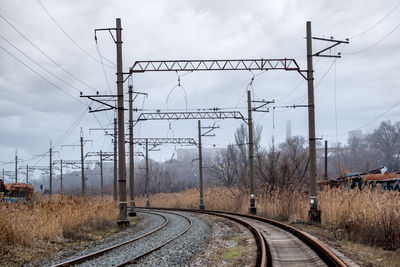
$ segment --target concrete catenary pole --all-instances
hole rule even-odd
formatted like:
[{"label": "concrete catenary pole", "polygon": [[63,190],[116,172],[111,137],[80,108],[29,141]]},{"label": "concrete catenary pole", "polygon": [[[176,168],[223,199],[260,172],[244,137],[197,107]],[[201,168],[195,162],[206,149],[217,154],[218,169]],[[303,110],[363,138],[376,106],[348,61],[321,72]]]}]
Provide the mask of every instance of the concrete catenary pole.
[{"label": "concrete catenary pole", "polygon": [[100,178],[101,182],[100,180],[101,198],[103,198],[104,197],[103,192],[103,161],[102,150],[100,150]]},{"label": "concrete catenary pole", "polygon": [[329,141],[325,140],[325,160],[324,164],[325,170],[325,180],[328,180],[327,168],[328,166],[328,142]]},{"label": "concrete catenary pole", "polygon": [[15,152],[15,183],[19,182],[18,181],[18,162],[17,149]]},{"label": "concrete catenary pole", "polygon": [[52,195],[52,142],[50,141],[49,158],[49,194]]},{"label": "concrete catenary pole", "polygon": [[60,163],[60,193],[63,194],[63,163],[61,158]]},{"label": "concrete catenary pole", "polygon": [[247,91],[248,109],[248,137],[249,145],[248,143],[249,153],[249,167],[250,189],[250,202],[249,213],[252,214],[256,214],[257,212],[255,205],[255,199],[254,178],[254,167],[253,138],[253,126],[252,117],[251,96],[251,91],[249,90]]},{"label": "concrete catenary pole", "polygon": [[315,117],[314,94],[313,62],[312,45],[311,23],[309,20],[306,24],[306,31],[307,53],[307,70],[308,92],[308,111],[309,133],[309,152],[310,168],[309,172],[310,190],[310,208],[308,214],[308,221],[311,223],[321,223],[321,212],[318,208],[317,190],[316,183],[316,149],[315,126]]},{"label": "concrete catenary pole", "polygon": [[148,154],[148,140],[146,137],[146,144],[145,142],[146,150],[146,178],[145,185],[146,203],[146,207],[150,207],[149,194],[149,171]]},{"label": "concrete catenary pole", "polygon": [[118,157],[119,161],[118,163],[119,167],[118,171],[119,173],[118,177],[119,189],[119,214],[117,220],[118,225],[122,227],[130,225],[127,219],[127,208],[126,185],[126,165],[125,158],[124,117],[124,104],[123,81],[123,73],[122,50],[122,36],[121,19],[117,17],[116,22],[116,32],[117,66],[117,82],[118,122]]},{"label": "concrete catenary pole", "polygon": [[200,203],[199,207],[200,209],[204,209],[205,208],[204,204],[203,195],[203,172],[202,157],[202,153],[201,130],[201,122],[202,121],[198,120],[198,140],[199,158],[199,181],[200,199]]},{"label": "concrete catenary pole", "polygon": [[113,168],[114,173],[113,186],[113,191],[114,201],[117,201],[118,199],[118,189],[117,178],[118,162],[117,158],[118,158],[117,152],[118,152],[117,142],[118,138],[117,133],[117,118],[114,118],[114,158],[114,170]]},{"label": "concrete catenary pole", "polygon": [[130,84],[129,89],[129,174],[130,196],[130,207],[128,215],[131,216],[136,216],[135,206],[134,195],[134,155],[133,134],[133,98],[132,93],[133,95],[133,88]]},{"label": "concrete catenary pole", "polygon": [[81,195],[84,196],[85,194],[85,182],[84,165],[84,153],[83,148],[84,144],[83,137],[83,132],[81,127],[80,147],[81,145],[81,172],[82,186]]},{"label": "concrete catenary pole", "polygon": [[27,185],[29,181],[28,178],[28,174],[29,168],[27,163],[26,168],[26,183]]}]

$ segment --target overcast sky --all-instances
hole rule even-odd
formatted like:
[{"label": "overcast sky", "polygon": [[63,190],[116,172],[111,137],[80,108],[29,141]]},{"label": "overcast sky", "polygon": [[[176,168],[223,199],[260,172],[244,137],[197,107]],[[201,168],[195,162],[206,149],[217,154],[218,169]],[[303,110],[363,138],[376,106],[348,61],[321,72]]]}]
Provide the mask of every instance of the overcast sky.
[{"label": "overcast sky", "polygon": [[[102,56],[115,63],[115,44],[107,32],[98,33],[98,51],[94,39],[94,28],[115,27],[115,18],[121,18],[123,30],[123,63],[125,70],[137,60],[186,59],[293,58],[305,69],[306,44],[305,39],[306,21],[312,21],[313,36],[341,39],[349,38],[351,44],[337,47],[332,53],[342,52],[342,59],[314,58],[315,78],[316,134],[332,144],[337,141],[347,143],[347,131],[360,129],[366,134],[379,125],[380,120],[399,121],[399,87],[400,37],[399,33],[400,11],[398,0],[282,1],[196,0],[134,1],[16,0],[10,1],[0,0],[0,63],[0,165],[7,170],[13,170],[14,166],[5,162],[13,161],[16,148],[20,158],[28,161],[19,164],[48,165],[48,158],[29,160],[35,155],[48,151],[50,139],[56,145],[55,150],[60,151],[54,158],[78,159],[81,150],[59,145],[78,144],[81,126],[85,138],[95,141],[87,144],[84,151],[112,151],[111,138],[100,131],[89,132],[89,128],[112,127],[113,111],[96,113],[96,118],[87,112],[90,102],[79,97],[79,90],[89,95],[95,92],[110,93],[107,80],[112,91],[116,92],[116,68],[104,59],[104,72],[99,59],[99,50]],[[181,87],[174,88],[178,82],[176,72],[134,74],[133,85],[135,90],[148,93],[148,98],[138,97],[135,103],[136,108],[170,110],[186,108],[184,92],[186,92],[188,109],[220,107],[238,109],[247,117],[245,92],[248,88],[254,92],[254,99],[275,100],[275,112],[254,114],[255,123],[263,126],[262,144],[270,146],[273,135],[278,143],[285,139],[287,121],[291,121],[293,135],[308,135],[307,109],[303,108],[283,109],[285,105],[306,104],[307,84],[299,74],[294,72],[274,71],[263,73],[242,71],[228,72],[194,72],[181,77]],[[197,121],[147,121],[135,126],[135,137],[192,137],[197,140]],[[241,122],[236,120],[216,121],[220,128],[215,131],[216,137],[204,139],[205,146],[223,147],[233,141],[234,132]],[[150,156],[156,160],[169,159],[175,148],[161,148],[161,152],[153,152]],[[314,52],[326,47],[328,43],[313,41]],[[249,87],[252,75],[256,75],[253,84]],[[205,127],[213,121],[203,121]]]}]

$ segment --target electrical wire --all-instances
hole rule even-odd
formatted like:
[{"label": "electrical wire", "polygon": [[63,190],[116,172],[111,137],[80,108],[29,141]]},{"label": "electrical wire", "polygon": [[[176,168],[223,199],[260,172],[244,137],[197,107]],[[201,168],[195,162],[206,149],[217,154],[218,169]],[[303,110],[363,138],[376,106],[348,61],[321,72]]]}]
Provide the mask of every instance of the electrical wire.
[{"label": "electrical wire", "polygon": [[11,23],[1,14],[0,13],[0,17],[11,27],[24,39],[29,43],[44,56],[48,59],[54,64],[60,68],[69,75],[82,84],[95,91],[96,91],[96,89],[80,79],[62,66],[49,56],[42,50],[36,45]]},{"label": "electrical wire", "polygon": [[178,79],[178,84],[171,89],[166,99],[167,110],[169,109],[168,106],[168,102],[169,98],[173,91],[177,88],[181,88],[184,94],[184,98],[186,110],[187,110],[187,105],[188,107],[187,100],[187,96],[186,89],[181,85],[181,81],[180,78],[189,74],[193,72],[189,72],[182,75],[179,75],[177,71],[176,70],[176,74]]},{"label": "electrical wire", "polygon": [[[45,12],[50,18],[57,26],[71,41],[71,42],[75,44],[75,46],[79,48],[82,52],[95,61],[99,63],[104,64],[101,62],[92,55],[85,50],[68,34],[63,28],[55,19],[45,7],[39,0],[36,0]],[[107,61],[113,65],[108,65],[106,64],[107,67],[114,68],[115,64],[109,60],[103,57],[103,59]]]},{"label": "electrical wire", "polygon": [[27,58],[36,65],[49,74],[60,81],[69,86],[78,92],[80,92],[83,90],[80,90],[71,84],[53,73],[46,68],[44,67],[29,56],[13,44],[7,40],[4,36],[0,34],[0,38],[1,38],[10,45],[24,56]]},{"label": "electrical wire", "polygon": [[[352,131],[359,130],[369,125],[377,120],[395,108],[400,105],[400,102],[397,103],[393,105],[389,108],[380,114],[375,117],[371,120],[352,130],[342,133],[341,133],[336,136],[341,136],[349,134]],[[330,137],[334,137],[337,135],[323,135],[325,136]]]},{"label": "electrical wire", "polygon": [[398,29],[400,28],[400,24],[398,24],[394,29],[382,38],[373,44],[365,48],[358,51],[347,53],[344,55],[354,55],[362,53],[371,49],[375,47],[382,42],[393,33]]},{"label": "electrical wire", "polygon": [[400,0],[383,18],[377,21],[374,25],[367,29],[349,38],[349,39],[353,39],[357,38],[362,35],[370,31],[380,24],[381,23],[395,11],[400,5]]},{"label": "electrical wire", "polygon": [[66,95],[78,102],[86,106],[87,106],[87,104],[74,96],[67,92],[63,89],[46,78],[42,75],[30,67],[10,52],[0,45],[0,49],[4,50],[5,52],[22,64],[27,68],[44,80],[54,87],[62,92]]},{"label": "electrical wire", "polygon": [[109,90],[109,91],[112,96],[112,92],[110,84],[107,76],[103,62],[101,53],[98,45],[97,40],[96,41],[96,49],[98,53],[100,60],[102,68],[103,73]]}]

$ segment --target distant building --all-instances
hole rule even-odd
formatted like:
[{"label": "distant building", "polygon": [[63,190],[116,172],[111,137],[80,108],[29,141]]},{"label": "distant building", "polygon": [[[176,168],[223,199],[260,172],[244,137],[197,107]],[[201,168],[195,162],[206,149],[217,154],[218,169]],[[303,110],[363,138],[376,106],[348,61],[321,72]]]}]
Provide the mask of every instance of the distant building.
[{"label": "distant building", "polygon": [[361,146],[362,147],[366,149],[369,148],[369,144],[367,138],[368,135],[362,133],[362,130],[353,130],[348,133],[348,143],[351,144],[354,139],[358,139],[356,140],[359,141]]},{"label": "distant building", "polygon": [[350,131],[348,134],[349,136],[349,140],[353,139],[354,138],[362,139],[363,137],[362,130],[352,130],[354,131]]},{"label": "distant building", "polygon": [[292,132],[291,121],[289,121],[291,120],[287,121],[286,128],[286,139],[288,140],[292,138]]}]

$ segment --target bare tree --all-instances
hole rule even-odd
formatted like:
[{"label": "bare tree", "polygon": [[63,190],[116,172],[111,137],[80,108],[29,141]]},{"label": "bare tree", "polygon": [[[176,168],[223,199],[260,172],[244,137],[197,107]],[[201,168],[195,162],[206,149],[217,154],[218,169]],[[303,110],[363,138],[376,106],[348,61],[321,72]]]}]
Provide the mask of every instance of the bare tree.
[{"label": "bare tree", "polygon": [[389,169],[394,169],[399,168],[399,163],[400,141],[400,121],[393,124],[389,121],[383,121],[377,129],[375,129],[373,133],[369,135],[368,139],[371,143],[372,147],[379,151],[383,157],[383,162],[387,167]]},{"label": "bare tree", "polygon": [[231,144],[226,148],[219,152],[216,157],[216,163],[211,166],[211,172],[215,178],[225,186],[230,187],[236,185],[239,181],[240,166],[241,166],[239,154],[240,153],[236,146]]}]

